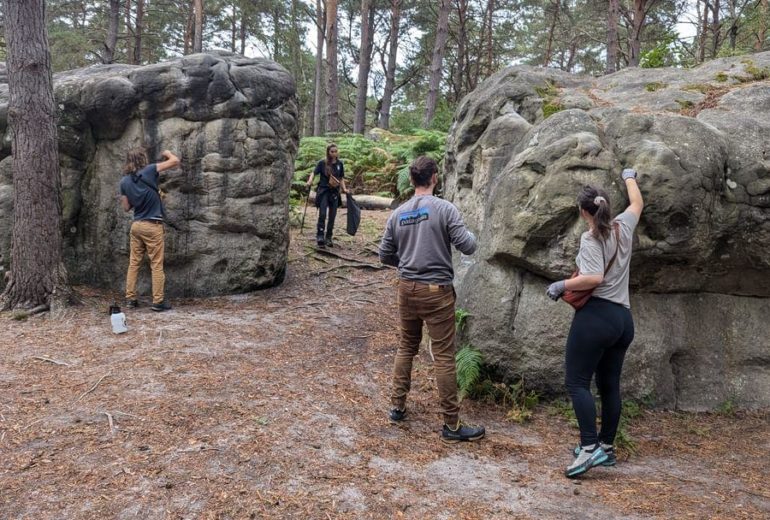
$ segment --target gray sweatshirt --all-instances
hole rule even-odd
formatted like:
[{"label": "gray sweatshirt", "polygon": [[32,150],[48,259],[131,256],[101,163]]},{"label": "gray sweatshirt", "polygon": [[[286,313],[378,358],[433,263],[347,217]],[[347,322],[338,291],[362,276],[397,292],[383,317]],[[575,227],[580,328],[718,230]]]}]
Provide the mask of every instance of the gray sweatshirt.
[{"label": "gray sweatshirt", "polygon": [[395,210],[388,219],[379,251],[379,258],[382,263],[398,267],[399,278],[429,284],[447,285],[452,283],[454,275],[452,264],[451,244],[455,246],[461,253],[468,255],[473,253],[477,246],[476,238],[465,226],[459,211],[453,204],[432,195],[422,195],[414,197]]}]

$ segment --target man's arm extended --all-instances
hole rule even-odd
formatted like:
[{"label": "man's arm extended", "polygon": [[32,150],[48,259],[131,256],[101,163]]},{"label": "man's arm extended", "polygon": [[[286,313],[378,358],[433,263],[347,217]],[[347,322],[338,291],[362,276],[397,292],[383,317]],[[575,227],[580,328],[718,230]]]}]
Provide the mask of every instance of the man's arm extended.
[{"label": "man's arm extended", "polygon": [[164,160],[162,162],[156,163],[156,168],[158,172],[159,172],[177,167],[181,163],[178,157],[168,150],[164,150],[161,154],[161,156]]}]

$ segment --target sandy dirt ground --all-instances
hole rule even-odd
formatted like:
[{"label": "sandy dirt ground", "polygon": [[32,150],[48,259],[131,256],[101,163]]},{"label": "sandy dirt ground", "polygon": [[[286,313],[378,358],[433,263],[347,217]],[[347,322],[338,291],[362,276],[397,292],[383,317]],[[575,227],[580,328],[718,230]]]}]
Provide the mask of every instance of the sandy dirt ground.
[{"label": "sandy dirt ground", "polygon": [[529,519],[770,518],[770,416],[767,412],[699,414],[646,411],[627,428],[637,444],[635,454],[622,454],[615,468],[597,468],[574,482],[562,476],[578,434],[568,420],[543,403],[525,425],[505,421],[506,409],[496,403],[464,401],[463,417],[487,427],[487,438],[477,443],[447,446],[439,441],[440,421],[430,359],[422,354],[416,365],[407,423],[397,426],[387,423],[389,377],[397,336],[393,269],[377,269],[376,242],[388,212],[365,212],[361,232],[355,237],[340,236],[334,249],[342,258],[315,252],[311,231],[293,232],[287,278],[281,286],[244,295],[173,301],[174,311],[151,313],[147,296],[141,309],[127,311],[129,333],[112,335],[106,308],[120,293],[79,288],[84,304],[54,316],[36,315],[20,322],[7,312],[0,317],[0,519],[198,519],[298,518],[303,519]]}]

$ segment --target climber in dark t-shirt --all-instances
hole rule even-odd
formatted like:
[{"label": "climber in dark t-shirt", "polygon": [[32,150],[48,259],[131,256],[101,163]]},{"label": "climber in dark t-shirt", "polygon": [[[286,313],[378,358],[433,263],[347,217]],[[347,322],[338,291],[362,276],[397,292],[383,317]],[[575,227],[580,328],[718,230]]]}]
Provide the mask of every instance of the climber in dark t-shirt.
[{"label": "climber in dark t-shirt", "polygon": [[152,275],[153,311],[164,311],[172,308],[164,299],[165,276],[163,268],[164,258],[164,228],[163,224],[165,215],[158,185],[159,172],[177,167],[180,161],[174,154],[167,150],[162,152],[163,161],[148,165],[147,152],[142,148],[136,148],[128,151],[123,171],[124,175],[120,183],[120,199],[123,210],[127,212],[133,209],[134,214],[130,232],[130,252],[126,283],[126,306],[133,308],[138,306],[136,287],[139,268],[145,253],[149,256]]}]

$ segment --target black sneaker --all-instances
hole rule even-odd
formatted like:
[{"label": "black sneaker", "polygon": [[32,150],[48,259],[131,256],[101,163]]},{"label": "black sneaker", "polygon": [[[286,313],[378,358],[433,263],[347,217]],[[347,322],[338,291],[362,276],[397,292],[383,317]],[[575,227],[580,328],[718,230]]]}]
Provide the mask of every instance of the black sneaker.
[{"label": "black sneaker", "polygon": [[485,437],[485,428],[482,426],[469,425],[459,421],[455,430],[444,424],[441,436],[442,442],[449,444],[466,441],[475,441]]},{"label": "black sneaker", "polygon": [[137,308],[139,305],[139,303],[137,299],[129,299],[131,300],[126,300],[125,306],[128,308]]},{"label": "black sneaker", "polygon": [[406,410],[400,410],[397,408],[395,408],[390,411],[389,416],[390,421],[395,423],[404,421],[406,417]]},{"label": "black sneaker", "polygon": [[171,305],[164,300],[164,301],[163,301],[159,303],[153,303],[150,309],[157,312],[161,312],[165,311],[170,310],[172,309]]},{"label": "black sneaker", "polygon": [[326,246],[331,248],[335,246],[334,245],[331,237],[330,237],[325,240],[325,244]]},{"label": "black sneaker", "polygon": [[325,247],[325,243],[326,244],[323,238],[324,237],[318,237],[317,240],[317,246],[320,247]]}]

